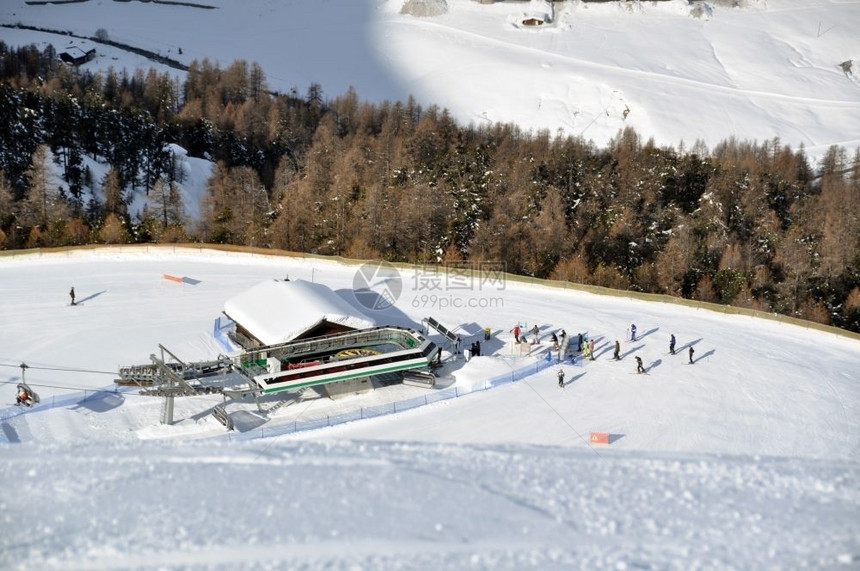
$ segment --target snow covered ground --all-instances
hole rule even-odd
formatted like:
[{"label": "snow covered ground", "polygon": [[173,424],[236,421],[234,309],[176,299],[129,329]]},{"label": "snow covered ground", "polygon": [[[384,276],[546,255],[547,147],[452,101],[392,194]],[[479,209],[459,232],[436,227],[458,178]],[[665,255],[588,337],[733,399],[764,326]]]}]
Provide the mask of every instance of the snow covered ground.
[{"label": "snow covered ground", "polygon": [[[212,397],[177,399],[174,426],[161,425],[161,400],[112,387],[118,366],[147,363],[160,344],[189,362],[225,352],[212,333],[225,301],[265,279],[286,277],[323,282],[349,300],[359,267],[325,260],[147,247],[0,257],[0,400],[10,404],[0,409],[0,481],[7,491],[0,500],[0,568],[65,569],[158,568],[420,568],[539,569],[650,568],[850,568],[860,566],[860,341],[846,337],[773,321],[529,284],[481,280],[477,272],[444,277],[422,269],[400,271],[398,303],[372,317],[401,325],[432,316],[467,337],[489,326],[494,333],[481,358],[448,360],[437,389],[397,386],[338,401],[316,398],[281,409],[269,419],[250,402],[227,405],[234,416],[258,421],[231,435],[207,413],[222,400]],[[540,326],[543,337],[560,328],[596,339],[596,360],[564,364],[567,388],[557,388],[555,365],[517,381],[482,390],[481,380],[540,363],[547,344],[533,348],[534,356],[513,355],[510,330],[517,322]],[[459,388],[460,396],[389,415],[278,436],[286,428],[388,403],[402,402]],[[21,365],[43,402],[32,410],[12,406]],[[609,446],[589,443],[592,431],[612,434]],[[615,338],[622,341],[621,362],[610,359]],[[631,321],[638,325],[639,341],[625,340]],[[668,355],[668,337],[676,335],[680,354]],[[74,284],[80,306],[69,307],[67,291]],[[649,374],[635,374],[635,355],[640,355]],[[164,273],[190,278],[182,284],[163,279]],[[373,285],[397,291],[391,280]],[[697,362],[687,365],[689,345]]]},{"label": "snow covered ground", "polygon": [[[0,24],[31,26],[60,34],[0,27],[0,39],[11,45],[52,43],[59,52],[71,47],[97,48],[98,58],[82,67],[91,70],[150,68],[182,76],[182,72],[149,61],[138,55],[90,40],[99,30],[112,41],[147,50],[183,63],[206,58],[224,68],[237,59],[260,63],[273,89],[304,94],[313,82],[321,85],[327,98],[343,94],[351,85],[365,101],[404,100],[412,94],[420,104],[448,108],[461,123],[512,122],[525,130],[541,129],[586,137],[602,146],[627,125],[661,145],[692,145],[699,139],[710,147],[729,138],[764,141],[776,137],[795,148],[802,144],[813,159],[835,144],[853,149],[860,146],[860,47],[856,31],[860,25],[860,3],[856,0],[742,0],[734,2],[637,1],[588,4],[574,1],[551,4],[543,0],[481,4],[471,0],[426,0],[443,8],[443,15],[423,18],[401,13],[405,0],[208,0],[204,2],[152,2],[93,0],[70,2],[6,1],[0,7]],[[534,17],[547,21],[542,27],[525,26],[522,21]],[[852,71],[846,74],[841,64],[853,61]]]},{"label": "snow covered ground", "polygon": [[[0,569],[259,568],[334,569],[857,568],[860,564],[860,341],[778,322],[519,283],[484,282],[469,273],[448,278],[405,269],[397,304],[375,318],[403,326],[431,316],[464,335],[494,330],[481,358],[450,360],[437,390],[395,386],[337,402],[317,397],[262,416],[251,402],[227,405],[243,431],[229,435],[208,413],[219,398],[178,399],[174,426],[161,425],[161,400],[113,389],[118,366],[147,363],[160,343],[187,361],[210,359],[224,351],[212,332],[226,300],[266,279],[289,277],[323,282],[349,298],[358,267],[327,261],[186,250],[128,248],[0,258],[0,402],[0,484]],[[274,90],[303,92],[315,82],[332,98],[353,85],[364,100],[415,99],[448,108],[461,122],[499,121],[583,136],[602,145],[628,124],[660,144],[775,138],[819,156],[829,145],[860,146],[860,98],[856,73],[843,73],[840,63],[859,59],[860,3],[850,0],[748,0],[741,9],[699,2],[700,18],[685,1],[558,5],[554,20],[538,29],[522,26],[523,18],[548,14],[546,2],[482,5],[470,0],[448,0],[446,14],[429,19],[401,14],[402,0],[209,0],[210,10],[181,3],[87,1],[63,4],[8,0],[0,5],[0,21],[92,36],[101,28],[114,40],[182,61],[207,58],[225,67],[238,58],[261,63]],[[546,344],[529,356],[513,355],[510,330],[518,322],[540,325],[544,336],[559,329],[586,333],[597,342],[597,360],[562,365],[568,386],[558,389],[555,366],[517,381],[486,388],[486,380],[541,364]],[[99,55],[86,69],[152,68],[183,74],[122,50],[61,34],[0,27],[0,40],[12,44],[96,47]],[[299,428],[445,393],[460,395],[394,414],[275,436]],[[11,407],[22,364],[43,402],[33,409]],[[187,158],[192,180],[199,194],[207,169],[199,158]],[[592,431],[611,433],[611,445],[590,444]],[[622,362],[611,361],[613,340],[622,339]],[[640,341],[624,341],[630,322],[638,324]],[[666,354],[671,333],[678,338],[679,355]],[[649,374],[635,375],[635,355],[641,356]],[[181,284],[162,279],[164,273],[191,278]],[[66,305],[73,284],[81,305]],[[695,365],[686,364],[689,346],[695,348]]]}]

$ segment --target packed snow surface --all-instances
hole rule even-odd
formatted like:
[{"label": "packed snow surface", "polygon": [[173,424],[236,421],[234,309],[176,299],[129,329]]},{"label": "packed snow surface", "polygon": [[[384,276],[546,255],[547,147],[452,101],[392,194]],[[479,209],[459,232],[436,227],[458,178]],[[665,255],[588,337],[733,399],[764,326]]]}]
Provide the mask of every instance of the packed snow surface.
[{"label": "packed snow surface", "polygon": [[[394,385],[335,402],[318,395],[265,415],[253,402],[227,403],[239,430],[229,434],[210,414],[220,397],[177,399],[174,425],[161,424],[162,401],[112,384],[119,366],[148,363],[161,345],[187,361],[212,359],[225,350],[212,329],[226,302],[264,280],[292,277],[324,283],[347,300],[359,267],[324,261],[164,249],[109,250],[0,258],[0,399],[0,479],[6,492],[0,500],[0,569],[257,568],[399,569],[854,568],[860,566],[860,365],[859,341],[778,322],[534,285],[445,278],[405,269],[396,305],[373,315],[377,322],[419,327],[430,315],[472,342],[488,327],[494,332],[478,357],[466,361],[449,353],[436,390]],[[272,89],[302,94],[315,82],[332,98],[352,86],[364,100],[406,100],[447,108],[463,124],[501,122],[585,137],[603,145],[627,125],[662,145],[775,138],[818,156],[832,144],[856,148],[860,142],[860,94],[858,82],[860,3],[849,0],[708,2],[542,3],[412,2],[404,14],[402,0],[259,0],[174,3],[97,1],[42,3],[11,0],[0,5],[0,23],[60,32],[0,28],[0,41],[98,51],[86,70],[154,68],[182,77],[183,73],[127,51],[88,40],[100,29],[114,41],[158,53],[186,64],[206,58],[224,67],[238,59],[261,63]],[[563,328],[596,340],[596,360],[554,365],[521,379],[518,372],[543,364],[549,333]],[[192,196],[199,196],[211,166],[205,159],[182,156]],[[523,352],[512,344],[510,330],[516,324],[539,325],[543,341]],[[33,410],[11,406],[22,374],[42,398]],[[590,432],[609,433],[610,445],[590,444]],[[410,410],[363,419],[366,413],[400,406]],[[633,356],[641,356],[649,374],[636,375]],[[621,362],[611,360],[614,339],[622,340]],[[626,329],[635,321],[642,337],[628,342]],[[67,306],[69,286],[77,287],[79,306]],[[679,355],[668,355],[669,334],[677,336]],[[459,397],[431,402],[430,396],[453,392]],[[565,371],[566,388],[557,388],[557,369]],[[293,426],[323,426],[284,435]],[[487,384],[509,373],[515,382]],[[164,273],[189,279],[179,283],[163,279]],[[198,201],[187,201],[193,219]]]},{"label": "packed snow surface", "polygon": [[[394,306],[376,312],[376,322],[420,325],[430,315],[471,342],[482,340],[482,356],[469,359],[446,352],[437,388],[380,385],[372,393],[334,400],[318,395],[266,415],[250,400],[226,404],[240,429],[230,434],[209,413],[223,399],[210,395],[176,400],[174,425],[162,425],[162,400],[112,385],[119,366],[148,363],[160,344],[185,361],[208,360],[225,351],[212,332],[226,300],[265,280],[289,277],[323,283],[347,300],[360,266],[333,261],[156,247],[102,249],[0,257],[0,399],[9,404],[0,410],[0,480],[6,492],[0,500],[0,569],[254,568],[400,569],[855,568],[860,564],[860,340],[771,320],[505,280],[484,280],[478,272],[447,277],[422,268],[399,270],[401,280]],[[595,360],[565,361],[514,381],[487,387],[485,380],[546,362],[550,334],[562,330],[596,340]],[[326,422],[344,413],[424,399],[430,404],[345,423]],[[22,373],[42,399],[33,409],[12,406]],[[539,326],[540,344],[515,347],[509,330]],[[590,432],[609,433],[610,444],[591,444]],[[642,358],[648,374],[635,374],[634,355]],[[278,430],[318,421],[316,430]],[[453,389],[459,396],[435,402],[430,398]],[[678,337],[677,355],[668,354],[669,335]],[[615,339],[621,342],[621,362],[611,359]],[[68,290],[74,284],[79,305],[70,307]],[[638,340],[628,340],[630,323],[638,325]],[[557,387],[557,370],[565,371],[565,389]],[[181,282],[163,279],[165,274],[190,278]]]}]

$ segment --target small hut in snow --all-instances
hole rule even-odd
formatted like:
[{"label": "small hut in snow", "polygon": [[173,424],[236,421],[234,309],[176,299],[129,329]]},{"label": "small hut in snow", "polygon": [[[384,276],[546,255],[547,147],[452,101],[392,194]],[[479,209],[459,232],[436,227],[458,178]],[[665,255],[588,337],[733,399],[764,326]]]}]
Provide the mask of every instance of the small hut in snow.
[{"label": "small hut in snow", "polygon": [[96,51],[94,48],[86,51],[76,46],[71,46],[59,54],[59,59],[65,63],[76,67],[93,60],[96,56]]}]

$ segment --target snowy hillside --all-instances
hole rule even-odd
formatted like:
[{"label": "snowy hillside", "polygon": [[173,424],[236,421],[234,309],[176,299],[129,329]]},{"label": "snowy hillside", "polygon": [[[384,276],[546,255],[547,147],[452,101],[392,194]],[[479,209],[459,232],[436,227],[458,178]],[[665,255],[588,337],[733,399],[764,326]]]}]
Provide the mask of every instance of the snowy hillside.
[{"label": "snowy hillside", "polygon": [[[89,40],[99,30],[114,42],[147,50],[183,64],[206,58],[225,67],[237,59],[260,63],[273,89],[304,94],[311,83],[319,83],[329,98],[355,87],[360,98],[372,101],[404,100],[411,94],[423,105],[446,107],[461,123],[512,122],[524,129],[540,129],[582,136],[603,145],[627,125],[661,145],[692,145],[700,140],[710,147],[727,138],[766,141],[776,137],[795,148],[802,144],[813,159],[834,143],[852,149],[860,144],[860,84],[858,80],[860,3],[841,0],[640,1],[596,3],[546,1],[481,3],[470,0],[435,0],[440,16],[417,17],[404,12],[404,0],[266,0],[187,2],[88,1],[43,3],[9,0],[0,7],[0,24],[26,26],[59,33],[1,28],[0,37],[9,44],[53,44],[59,52],[69,47],[96,48],[98,56],[83,69],[152,67],[182,76],[182,72],[146,60],[138,55]],[[542,20],[543,26],[526,26],[528,19]]]},{"label": "snowy hillside", "polygon": [[[482,569],[659,568],[850,568],[860,563],[860,372],[860,340],[769,320],[508,281],[481,282],[473,272],[451,279],[417,270],[400,270],[397,304],[383,311],[365,310],[379,322],[418,326],[430,315],[472,342],[488,326],[494,334],[479,357],[466,361],[448,354],[437,389],[393,385],[347,399],[312,398],[266,416],[250,401],[226,405],[243,426],[231,435],[208,413],[222,398],[205,396],[177,400],[174,426],[161,425],[161,399],[113,389],[118,366],[147,363],[160,344],[187,361],[209,359],[225,350],[212,332],[226,300],[264,280],[286,276],[324,283],[356,305],[352,291],[359,267],[330,261],[164,248],[128,248],[0,258],[0,399],[0,480],[10,492],[2,500],[1,568],[478,568]],[[563,329],[595,339],[595,359],[563,363],[567,387],[557,388],[557,364],[516,381],[487,386],[486,381],[544,362],[550,333]],[[335,424],[345,414],[440,395],[453,389],[457,397],[374,418]],[[517,323],[540,327],[542,342],[521,355],[512,343],[510,329]],[[31,409],[11,406],[26,362],[26,380],[40,393],[41,404]],[[611,445],[590,444],[590,432],[610,433]],[[678,337],[678,355],[667,354],[670,333]],[[641,356],[648,374],[635,374],[634,356]],[[614,340],[621,340],[621,362],[611,359]],[[80,306],[68,306],[69,286],[74,285]],[[638,341],[626,340],[631,322],[638,326]],[[300,425],[324,427],[276,436]],[[179,283],[162,278],[165,273],[189,278]]]}]

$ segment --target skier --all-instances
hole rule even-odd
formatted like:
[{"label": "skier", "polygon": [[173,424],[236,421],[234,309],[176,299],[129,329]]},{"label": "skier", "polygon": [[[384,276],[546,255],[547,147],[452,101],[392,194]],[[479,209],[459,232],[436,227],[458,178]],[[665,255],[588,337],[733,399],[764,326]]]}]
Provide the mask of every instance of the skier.
[{"label": "skier", "polygon": [[520,326],[516,324],[512,330],[515,340],[516,343],[520,343]]},{"label": "skier", "polygon": [[616,360],[620,360],[620,344],[618,340],[615,340],[615,345],[613,357]]},{"label": "skier", "polygon": [[637,364],[637,373],[642,374],[640,373],[645,373],[645,371],[641,358],[638,356],[635,357]]},{"label": "skier", "polygon": [[69,293],[71,300],[71,304],[72,306],[76,305],[75,298],[75,294],[74,287],[72,286]]},{"label": "skier", "polygon": [[675,353],[676,338],[675,338],[674,334],[671,334],[669,347],[670,351],[670,354],[674,355]]},{"label": "skier", "polygon": [[689,349],[689,364],[694,364],[693,356],[694,354],[694,348],[691,346]]},{"label": "skier", "polygon": [[583,359],[584,358],[588,358],[589,356],[589,346],[587,342],[583,342],[581,349]]},{"label": "skier", "polygon": [[539,331],[540,331],[539,327],[536,323],[530,332],[534,335],[534,340],[533,344],[538,344],[539,342]]},{"label": "skier", "polygon": [[584,339],[582,333],[578,333],[578,352],[582,352],[583,350],[583,341]]},{"label": "skier", "polygon": [[588,348],[589,356],[591,360],[595,360],[595,356],[594,354],[595,348],[595,344],[593,339],[589,341]]},{"label": "skier", "polygon": [[557,374],[558,378],[558,384],[559,388],[564,388],[564,377],[565,375],[563,369],[559,369]]},{"label": "skier", "polygon": [[631,341],[636,341],[636,333],[637,329],[635,324],[631,324],[630,330],[631,336]]},{"label": "skier", "polygon": [[553,350],[557,350],[559,346],[559,341],[557,335],[553,331],[551,338],[551,339],[553,346]]}]

